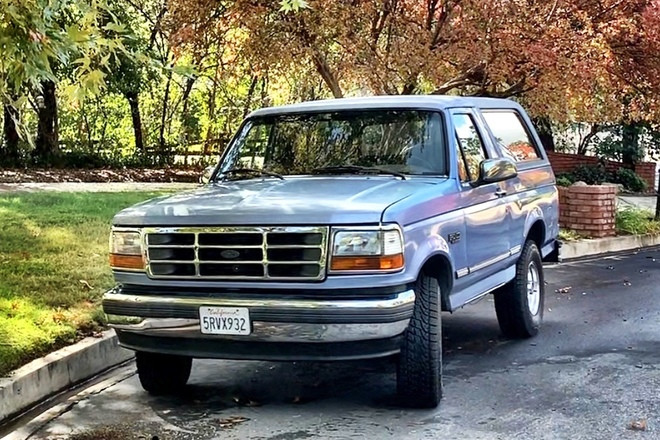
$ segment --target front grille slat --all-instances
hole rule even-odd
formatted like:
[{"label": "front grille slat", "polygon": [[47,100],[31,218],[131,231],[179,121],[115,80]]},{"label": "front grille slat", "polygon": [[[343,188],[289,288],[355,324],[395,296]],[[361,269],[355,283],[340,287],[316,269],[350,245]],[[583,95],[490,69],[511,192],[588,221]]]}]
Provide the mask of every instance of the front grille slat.
[{"label": "front grille slat", "polygon": [[191,262],[195,260],[195,255],[194,248],[189,247],[183,248],[184,247],[170,248],[163,247],[153,248],[150,247],[148,250],[148,256],[151,261],[163,260],[170,261],[174,260],[191,261]]},{"label": "front grille slat", "polygon": [[145,242],[149,276],[153,278],[171,278],[223,280],[285,280],[318,281],[324,278],[327,252],[328,227],[210,227],[208,228],[145,228],[146,237]]},{"label": "front grille slat", "polygon": [[259,262],[263,261],[263,248],[235,248],[220,249],[214,248],[198,248],[199,261],[202,261],[233,262],[231,261],[240,262],[255,261]]}]

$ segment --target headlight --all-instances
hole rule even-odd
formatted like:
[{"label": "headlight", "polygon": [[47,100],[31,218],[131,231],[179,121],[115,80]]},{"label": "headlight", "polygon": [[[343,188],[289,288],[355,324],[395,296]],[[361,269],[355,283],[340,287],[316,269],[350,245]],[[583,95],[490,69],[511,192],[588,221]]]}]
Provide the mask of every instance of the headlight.
[{"label": "headlight", "polygon": [[130,231],[112,230],[110,238],[110,264],[113,269],[126,269],[141,270],[145,268],[142,249],[142,237],[140,231]]},{"label": "headlight", "polygon": [[394,271],[399,270],[404,266],[403,251],[403,240],[399,228],[389,226],[382,229],[356,230],[337,230],[333,232],[331,263],[330,271]]}]

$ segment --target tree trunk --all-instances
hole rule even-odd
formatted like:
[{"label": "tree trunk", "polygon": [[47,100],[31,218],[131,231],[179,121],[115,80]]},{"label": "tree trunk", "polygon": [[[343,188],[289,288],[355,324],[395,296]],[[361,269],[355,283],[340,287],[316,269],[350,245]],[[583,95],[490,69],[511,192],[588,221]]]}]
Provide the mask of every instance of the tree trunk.
[{"label": "tree trunk", "polygon": [[168,73],[166,85],[163,99],[161,119],[161,124],[159,134],[159,144],[161,152],[164,153],[165,151],[165,127],[167,119],[168,108],[170,89],[172,77],[172,72],[171,69]]},{"label": "tree trunk", "polygon": [[332,93],[334,98],[343,98],[343,91],[342,91],[338,80],[322,54],[316,50],[315,50],[313,54],[313,61],[317,71]]},{"label": "tree trunk", "polygon": [[592,139],[597,136],[601,129],[601,126],[598,124],[591,124],[589,134],[588,132],[582,140],[579,143],[577,151],[577,155],[585,155],[588,151],[589,146]]},{"label": "tree trunk", "polygon": [[[218,118],[215,114],[216,97],[219,78],[219,64],[217,64],[215,70],[211,92],[208,95],[208,115],[209,121],[214,121],[214,118]],[[212,137],[214,133],[213,128],[213,122],[208,125],[206,136],[204,141],[203,154],[205,155],[210,154],[211,150],[211,145],[213,141]]]},{"label": "tree trunk", "polygon": [[181,114],[181,121],[183,136],[183,144],[187,146],[189,143],[191,135],[191,129],[189,117],[189,98],[192,91],[193,86],[196,79],[195,77],[188,77],[186,80],[183,92],[182,97],[183,106]]},{"label": "tree trunk", "polygon": [[658,183],[658,189],[656,197],[656,205],[655,216],[655,220],[660,220],[660,176],[659,174]]},{"label": "tree trunk", "polygon": [[546,151],[554,152],[556,147],[555,145],[553,133],[552,124],[548,117],[542,116],[543,117],[534,118],[533,122],[535,126],[543,146]]},{"label": "tree trunk", "polygon": [[258,81],[258,77],[255,75],[253,75],[252,78],[245,101],[245,103],[243,111],[243,118],[244,118],[249,114],[255,89]]},{"label": "tree trunk", "polygon": [[56,86],[53,81],[48,80],[41,82],[42,90],[41,97],[43,101],[39,103],[38,114],[38,123],[35,156],[41,158],[48,158],[57,154],[59,150],[58,123],[56,91]]},{"label": "tree trunk", "polygon": [[132,91],[125,95],[128,101],[130,107],[131,113],[132,122],[134,134],[135,145],[136,151],[140,152],[144,152],[143,134],[141,116],[139,105],[139,95],[137,91]]},{"label": "tree trunk", "polygon": [[16,122],[19,118],[19,114],[18,109],[11,105],[5,103],[4,108],[4,123],[3,127],[4,141],[4,147],[0,142],[0,154],[2,162],[8,165],[17,165],[20,159],[19,150],[19,136],[16,124]]},{"label": "tree trunk", "polygon": [[635,169],[635,165],[640,147],[639,144],[639,137],[640,132],[638,124],[634,123],[625,123],[622,127],[622,141],[623,145],[622,156],[622,162],[634,171]]}]

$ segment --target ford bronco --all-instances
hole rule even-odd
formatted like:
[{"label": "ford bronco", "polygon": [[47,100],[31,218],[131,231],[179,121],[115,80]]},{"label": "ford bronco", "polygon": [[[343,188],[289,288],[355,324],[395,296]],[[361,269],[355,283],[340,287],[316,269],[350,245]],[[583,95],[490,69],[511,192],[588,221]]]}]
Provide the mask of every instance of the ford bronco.
[{"label": "ford bronco", "polygon": [[400,96],[328,100],[258,110],[248,116],[201,188],[148,201],[123,210],[114,217],[110,241],[110,260],[117,286],[104,295],[103,306],[122,346],[135,350],[139,380],[148,393],[165,393],[180,390],[189,378],[193,358],[260,360],[342,360],[397,356],[397,387],[402,403],[418,407],[435,407],[442,396],[442,358],[441,311],[452,312],[492,292],[499,326],[506,337],[527,338],[538,333],[544,310],[543,261],[557,256],[558,200],[554,175],[531,121],[519,105],[509,100],[434,96]]}]

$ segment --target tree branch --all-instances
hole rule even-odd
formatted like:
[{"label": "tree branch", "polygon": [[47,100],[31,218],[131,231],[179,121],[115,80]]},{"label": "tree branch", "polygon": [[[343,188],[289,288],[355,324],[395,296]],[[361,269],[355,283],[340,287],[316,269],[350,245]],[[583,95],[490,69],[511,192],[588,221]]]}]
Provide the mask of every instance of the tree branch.
[{"label": "tree branch", "polygon": [[456,88],[474,85],[478,85],[479,81],[475,81],[474,77],[485,67],[485,62],[481,62],[467,70],[458,76],[446,82],[432,92],[432,94],[444,94]]}]

